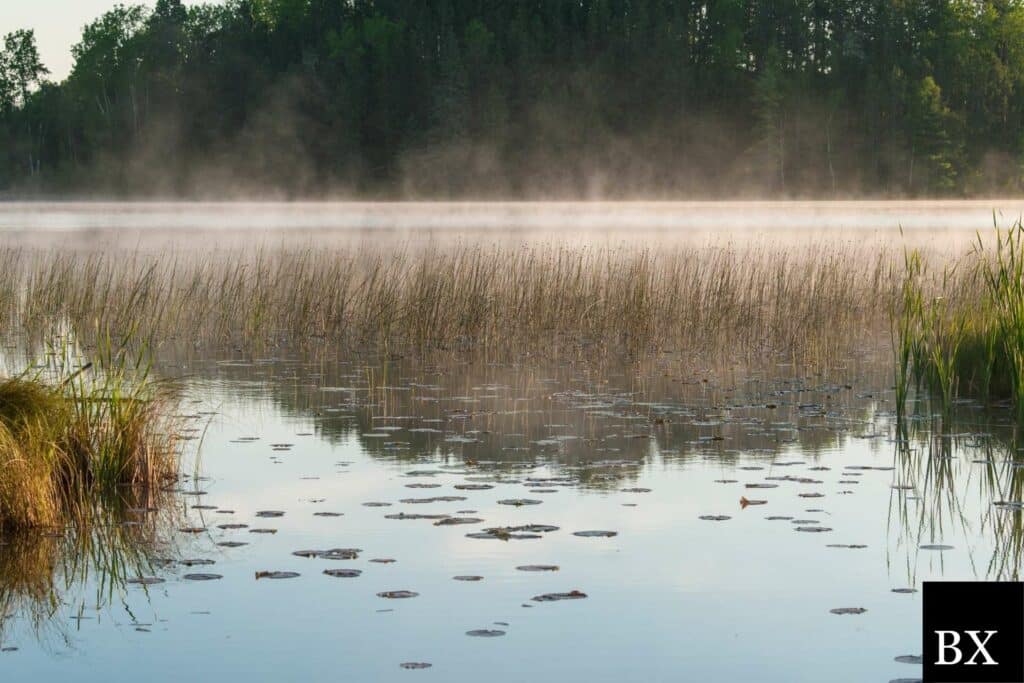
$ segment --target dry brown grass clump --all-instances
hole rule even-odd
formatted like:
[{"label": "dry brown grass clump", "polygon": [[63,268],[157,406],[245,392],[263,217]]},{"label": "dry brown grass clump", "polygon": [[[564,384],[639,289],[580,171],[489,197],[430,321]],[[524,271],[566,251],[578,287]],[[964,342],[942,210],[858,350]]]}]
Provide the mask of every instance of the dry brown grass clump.
[{"label": "dry brown grass clump", "polygon": [[0,380],[0,530],[53,527],[72,522],[86,522],[96,510],[123,496],[126,489],[155,487],[177,475],[176,438],[171,414],[174,403],[173,388],[123,365],[105,363],[96,369],[66,374],[24,376]]}]

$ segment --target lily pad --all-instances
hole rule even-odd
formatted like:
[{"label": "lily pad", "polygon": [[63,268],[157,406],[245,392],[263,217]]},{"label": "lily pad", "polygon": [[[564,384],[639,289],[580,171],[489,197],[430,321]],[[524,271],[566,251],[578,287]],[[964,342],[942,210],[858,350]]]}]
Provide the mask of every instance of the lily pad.
[{"label": "lily pad", "polygon": [[559,571],[559,566],[555,565],[550,565],[537,564],[533,565],[520,565],[515,568],[520,571],[534,572],[555,571]]},{"label": "lily pad", "polygon": [[208,573],[190,573],[183,576],[184,580],[197,581],[203,581],[218,580],[224,577],[220,574]]},{"label": "lily pad", "polygon": [[503,636],[507,633],[503,630],[491,629],[477,629],[465,632],[467,636],[478,637],[498,637]]},{"label": "lily pad", "polygon": [[353,578],[361,576],[362,571],[357,569],[326,569],[322,573],[328,576],[340,578]]},{"label": "lily pad", "polygon": [[466,538],[481,539],[491,539],[507,541],[512,540],[539,539],[543,537],[539,534],[523,533],[503,532],[496,530],[491,531],[477,532],[466,534]]},{"label": "lily pad", "polygon": [[399,512],[401,513],[385,515],[385,519],[402,520],[441,520],[448,519],[451,515],[443,514],[429,514],[409,513]]},{"label": "lily pad", "polygon": [[165,582],[165,579],[158,577],[133,577],[126,580],[126,584],[140,585],[144,585],[144,586],[160,584]]},{"label": "lily pad", "polygon": [[520,531],[534,533],[546,533],[556,531],[560,528],[552,525],[538,524],[529,524],[525,525],[522,525],[510,527],[506,527],[509,531]]},{"label": "lily pad", "polygon": [[583,599],[587,597],[587,594],[577,590],[573,590],[567,593],[550,593],[538,595],[533,597],[532,600],[538,602],[549,602],[565,600]]},{"label": "lily pad", "polygon": [[470,517],[448,517],[435,522],[433,526],[449,526],[456,525],[475,524],[482,523],[484,520],[480,518]]},{"label": "lily pad", "polygon": [[857,615],[865,613],[867,610],[866,608],[856,607],[845,607],[841,608],[834,608],[830,610],[830,613],[838,615]]},{"label": "lily pad", "polygon": [[389,599],[405,599],[417,597],[419,593],[407,590],[397,590],[395,591],[386,591],[377,593],[378,597]]},{"label": "lily pad", "polygon": [[573,536],[584,537],[603,537],[610,538],[618,535],[619,532],[603,530],[586,530],[584,531],[573,532]]},{"label": "lily pad", "polygon": [[467,500],[466,497],[460,496],[435,496],[437,497],[421,498],[415,498],[401,499],[400,502],[406,504],[428,504],[438,502],[457,502]]},{"label": "lily pad", "polygon": [[301,575],[297,572],[285,571],[258,571],[255,575],[256,579],[289,579],[298,577]]},{"label": "lily pad", "polygon": [[415,670],[426,669],[432,667],[432,663],[422,662],[404,662],[399,665],[401,668],[409,670]]}]

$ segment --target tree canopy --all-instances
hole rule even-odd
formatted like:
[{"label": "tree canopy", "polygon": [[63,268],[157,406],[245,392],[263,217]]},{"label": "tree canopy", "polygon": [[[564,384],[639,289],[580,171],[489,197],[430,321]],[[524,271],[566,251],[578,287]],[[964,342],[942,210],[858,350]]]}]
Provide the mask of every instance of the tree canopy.
[{"label": "tree canopy", "polygon": [[83,28],[70,75],[61,83],[48,82],[30,30],[9,33],[0,52],[0,190],[12,195],[59,193],[206,197],[245,195],[458,198],[963,196],[1020,192],[1024,181],[1024,0],[228,0],[225,4],[185,6],[178,0],[158,0],[153,8],[119,4]]}]

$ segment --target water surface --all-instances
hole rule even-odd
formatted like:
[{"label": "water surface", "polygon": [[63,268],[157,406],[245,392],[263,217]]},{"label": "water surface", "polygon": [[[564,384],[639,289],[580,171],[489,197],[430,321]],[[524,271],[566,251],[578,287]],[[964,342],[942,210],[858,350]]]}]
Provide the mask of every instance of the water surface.
[{"label": "water surface", "polygon": [[[183,379],[189,438],[201,455],[184,466],[189,476],[147,511],[122,510],[91,545],[67,541],[72,532],[0,544],[1,671],[5,680],[355,680],[520,681],[525,680],[879,681],[920,676],[920,667],[895,658],[920,653],[921,582],[933,579],[1016,579],[1022,558],[1021,509],[992,503],[1021,501],[1022,481],[1005,411],[964,404],[942,429],[926,400],[916,401],[905,435],[896,431],[888,352],[885,343],[815,372],[766,359],[761,367],[705,367],[679,355],[637,360],[496,363],[457,356],[435,361],[275,349],[253,356],[231,349],[160,350],[159,372]],[[630,205],[461,206],[268,207],[4,205],[0,225],[12,238],[53,244],[46,230],[71,231],[67,244],[146,231],[169,243],[188,230],[323,229],[342,240],[346,229],[397,228],[405,239],[452,227],[503,237],[511,226],[546,239],[556,224],[571,235],[593,229],[627,240],[634,229],[673,238],[686,228],[710,237],[728,214],[733,237],[757,224],[797,232],[818,224],[892,236],[902,222],[939,246],[949,236],[965,243],[992,220],[990,203],[822,205]],[[297,557],[298,550],[359,549],[327,557]],[[571,594],[575,600],[534,600],[548,594]],[[294,578],[269,578],[264,572],[294,572]],[[430,668],[402,669],[402,663],[430,663]],[[410,590],[414,598],[379,597]]]}]

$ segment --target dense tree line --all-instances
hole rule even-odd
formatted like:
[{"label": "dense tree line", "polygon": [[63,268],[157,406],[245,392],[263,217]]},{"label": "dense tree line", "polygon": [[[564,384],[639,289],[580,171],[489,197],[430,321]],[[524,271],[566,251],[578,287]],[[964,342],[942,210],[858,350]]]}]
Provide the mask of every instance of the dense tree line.
[{"label": "dense tree line", "polygon": [[923,196],[1019,192],[1024,184],[1024,0],[229,0],[226,4],[183,7],[179,0],[159,0],[153,9],[120,4],[84,28],[70,75],[60,84],[47,80],[30,31],[9,33],[0,52],[0,186],[10,194],[63,192],[211,196],[220,194],[455,197],[728,196]]}]

